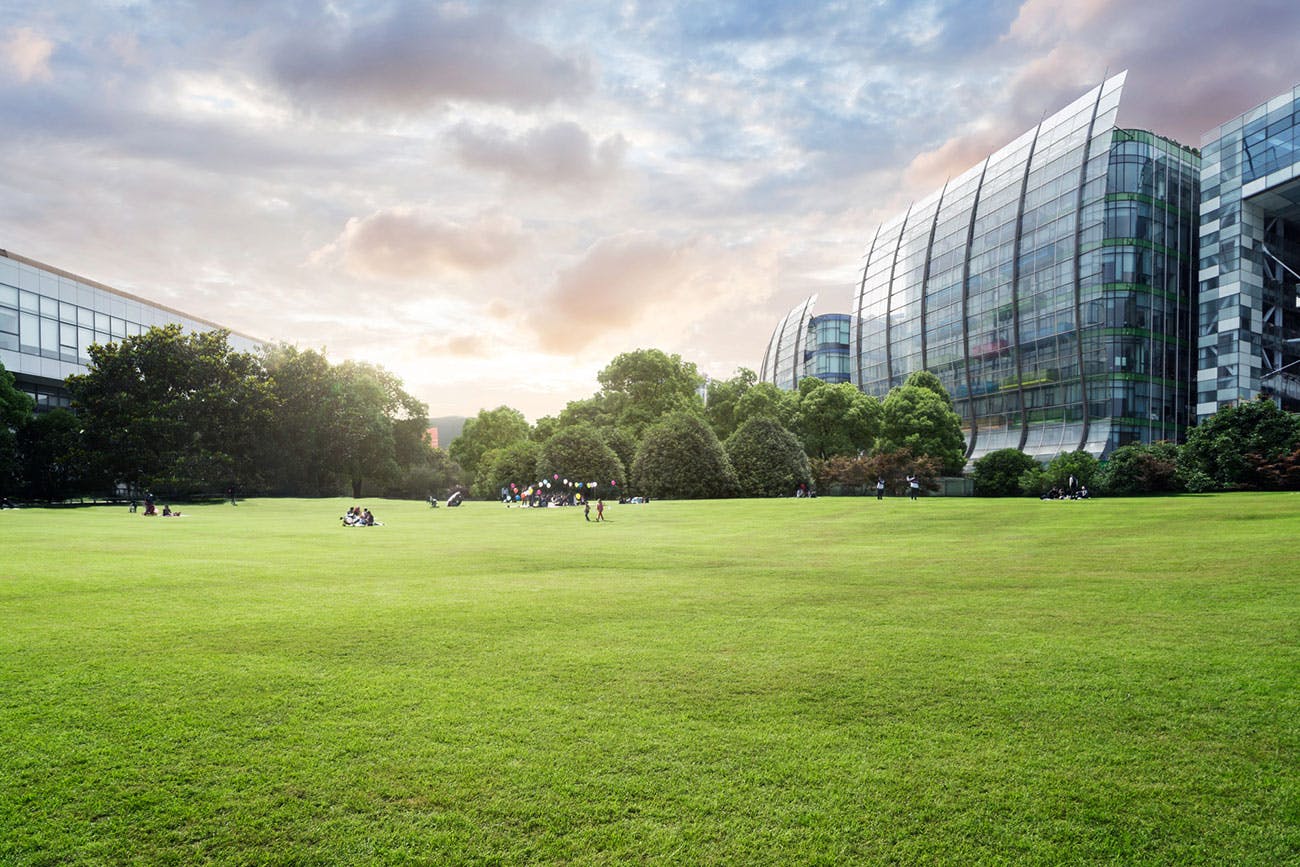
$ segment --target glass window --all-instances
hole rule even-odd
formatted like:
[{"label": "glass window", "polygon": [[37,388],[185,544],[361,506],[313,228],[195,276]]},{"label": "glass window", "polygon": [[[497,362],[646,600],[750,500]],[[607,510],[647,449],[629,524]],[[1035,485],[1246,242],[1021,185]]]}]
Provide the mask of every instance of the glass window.
[{"label": "glass window", "polygon": [[64,302],[59,302],[58,309],[58,317],[61,322],[67,323],[73,325],[77,324],[77,309],[75,305]]},{"label": "glass window", "polygon": [[42,355],[57,357],[59,346],[59,324],[55,319],[40,318],[40,342],[42,350]]},{"label": "glass window", "polygon": [[40,341],[40,322],[39,317],[32,313],[22,312],[20,316],[20,343],[23,352],[34,354],[39,353]]},{"label": "glass window", "polygon": [[17,308],[19,291],[17,288],[0,284],[0,305]]}]

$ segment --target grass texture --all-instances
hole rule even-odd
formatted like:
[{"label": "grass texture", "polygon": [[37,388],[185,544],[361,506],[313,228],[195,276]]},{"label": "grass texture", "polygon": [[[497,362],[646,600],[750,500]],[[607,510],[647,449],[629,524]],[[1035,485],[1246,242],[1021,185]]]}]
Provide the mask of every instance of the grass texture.
[{"label": "grass texture", "polygon": [[608,507],[605,524],[585,523],[580,509],[522,510],[480,503],[433,511],[420,502],[368,501],[385,527],[341,528],[345,500],[261,500],[186,508],[181,519],[147,518],[118,507],[0,512],[0,864],[914,864],[1285,864],[1300,860],[1300,494],[1242,494],[1082,502],[868,499],[678,502]]}]

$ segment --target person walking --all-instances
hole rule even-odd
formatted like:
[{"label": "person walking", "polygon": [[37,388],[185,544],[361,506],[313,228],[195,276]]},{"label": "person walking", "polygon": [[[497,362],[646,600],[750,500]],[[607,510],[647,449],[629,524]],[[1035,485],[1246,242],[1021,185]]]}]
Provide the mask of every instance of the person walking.
[{"label": "person walking", "polygon": [[907,480],[909,487],[909,495],[911,500],[916,500],[919,492],[919,481],[915,475],[908,475]]},{"label": "person walking", "polygon": [[597,505],[597,522],[603,522],[604,520],[603,516],[604,508],[603,499],[599,499]]},{"label": "person walking", "polygon": [[586,521],[590,522],[590,505],[589,501],[584,501],[584,517]]},{"label": "person walking", "polygon": [[885,482],[883,477],[878,477],[876,484],[876,497],[878,501],[882,500],[885,490]]}]

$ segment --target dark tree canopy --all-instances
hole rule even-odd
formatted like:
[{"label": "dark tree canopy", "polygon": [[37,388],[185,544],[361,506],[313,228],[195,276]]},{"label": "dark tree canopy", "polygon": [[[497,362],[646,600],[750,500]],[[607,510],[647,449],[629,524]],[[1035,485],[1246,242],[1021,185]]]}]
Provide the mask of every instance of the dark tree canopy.
[{"label": "dark tree canopy", "polygon": [[1263,397],[1223,409],[1190,430],[1181,454],[1180,473],[1198,490],[1227,489],[1253,487],[1259,482],[1255,467],[1291,453],[1300,447],[1300,416],[1280,409],[1269,399]]},{"label": "dark tree canopy", "polygon": [[733,495],[736,487],[735,474],[725,453],[711,427],[696,414],[678,411],[647,430],[638,451],[633,468],[633,482],[640,493],[653,497],[684,499],[719,498]]},{"label": "dark tree canopy", "polygon": [[74,406],[84,427],[86,447],[101,457],[111,478],[172,493],[222,490],[246,476],[255,465],[257,438],[270,416],[262,365],[253,355],[232,351],[225,331],[183,334],[179,325],[171,324],[104,346],[92,345],[88,372],[67,378]]},{"label": "dark tree canopy", "polygon": [[1027,472],[1034,471],[1039,468],[1038,460],[1014,448],[1008,448],[990,452],[974,462],[971,471],[971,476],[976,496],[997,497],[1018,496],[1022,494],[1021,478]]},{"label": "dark tree canopy", "polygon": [[33,402],[29,396],[15,387],[13,376],[0,363],[0,493],[12,491],[18,477],[19,461],[17,433],[31,418],[33,410]]},{"label": "dark tree canopy", "polygon": [[530,440],[521,440],[490,452],[490,462],[486,471],[483,475],[483,484],[474,491],[475,496],[485,499],[497,498],[501,489],[510,490],[512,485],[521,490],[533,484],[538,480],[537,465],[542,446]]},{"label": "dark tree canopy", "polygon": [[746,421],[726,440],[725,449],[737,479],[738,491],[742,496],[759,497],[788,496],[800,486],[812,482],[809,460],[797,438],[773,419],[765,416],[757,416]]}]

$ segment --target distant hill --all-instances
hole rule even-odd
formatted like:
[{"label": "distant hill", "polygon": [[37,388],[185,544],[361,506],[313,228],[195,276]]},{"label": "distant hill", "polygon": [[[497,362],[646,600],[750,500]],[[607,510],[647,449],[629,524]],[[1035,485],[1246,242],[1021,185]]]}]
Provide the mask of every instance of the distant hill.
[{"label": "distant hill", "polygon": [[438,446],[445,451],[453,440],[462,433],[467,417],[449,416],[448,417],[430,418],[429,427],[438,429]]}]

